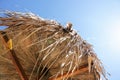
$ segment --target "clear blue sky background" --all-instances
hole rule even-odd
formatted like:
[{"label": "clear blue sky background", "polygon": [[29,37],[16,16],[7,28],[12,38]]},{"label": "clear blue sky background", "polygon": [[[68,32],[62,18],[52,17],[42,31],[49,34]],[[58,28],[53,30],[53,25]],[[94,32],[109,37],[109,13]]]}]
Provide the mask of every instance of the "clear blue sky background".
[{"label": "clear blue sky background", "polygon": [[62,24],[63,25],[64,25],[68,22],[72,22],[74,26],[74,27],[83,38],[92,44],[93,44],[95,50],[98,56],[103,62],[106,69],[110,74],[111,72],[111,77],[109,77],[109,80],[120,80],[120,0],[0,0],[0,10],[7,10],[25,12],[32,12],[44,18],[48,19],[52,19],[56,20]]}]

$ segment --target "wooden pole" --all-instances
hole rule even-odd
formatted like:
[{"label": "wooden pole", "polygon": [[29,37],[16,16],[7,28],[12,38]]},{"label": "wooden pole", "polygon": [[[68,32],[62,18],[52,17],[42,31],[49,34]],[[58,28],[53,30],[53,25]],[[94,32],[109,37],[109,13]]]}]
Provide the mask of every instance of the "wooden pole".
[{"label": "wooden pole", "polygon": [[88,71],[88,65],[85,65],[81,67],[73,72],[65,73],[62,75],[58,75],[58,77],[54,77],[48,79],[50,80],[63,80],[61,79],[66,78],[77,75],[78,74],[84,73],[84,72]]},{"label": "wooden pole", "polygon": [[[21,79],[22,80],[28,80],[28,79],[25,73],[23,68],[20,63],[15,53],[15,52],[12,47],[12,45],[11,41],[9,46],[7,43],[9,40],[5,32],[4,33],[3,32],[1,36],[1,32],[0,35],[0,37],[3,43],[6,47],[8,49],[9,49],[10,56],[12,60],[13,64],[15,67]],[[5,36],[2,36],[3,34]]]}]

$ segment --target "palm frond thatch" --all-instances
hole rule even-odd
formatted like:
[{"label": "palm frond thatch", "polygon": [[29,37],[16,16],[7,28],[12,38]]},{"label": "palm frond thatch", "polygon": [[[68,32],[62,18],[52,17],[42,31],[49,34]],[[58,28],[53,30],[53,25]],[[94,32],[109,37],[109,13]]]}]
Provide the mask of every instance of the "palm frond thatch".
[{"label": "palm frond thatch", "polygon": [[[84,40],[73,30],[71,28],[72,25],[68,25],[67,27],[64,27],[55,21],[51,20],[45,20],[41,18],[40,17],[30,13],[10,12],[5,12],[6,16],[2,17],[0,17],[0,26],[8,26],[8,28],[4,30],[0,31],[0,80],[51,80],[99,80],[103,76],[106,80],[105,71],[101,62],[97,57],[91,45]],[[12,39],[12,50],[9,50],[7,42]]]}]

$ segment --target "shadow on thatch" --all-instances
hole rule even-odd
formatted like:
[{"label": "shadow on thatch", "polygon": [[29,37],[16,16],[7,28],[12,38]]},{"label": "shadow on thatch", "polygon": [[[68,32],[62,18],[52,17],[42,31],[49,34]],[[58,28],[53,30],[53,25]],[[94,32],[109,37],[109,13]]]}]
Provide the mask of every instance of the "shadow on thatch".
[{"label": "shadow on thatch", "polygon": [[102,64],[98,58],[93,50],[91,45],[82,39],[75,31],[71,29],[72,24],[69,23],[65,29],[62,25],[61,25],[55,21],[51,20],[45,20],[33,14],[29,13],[9,12],[8,12],[3,13],[7,16],[1,17],[0,18],[0,26],[7,26],[9,27],[4,30],[0,31],[0,80],[99,80],[104,77],[104,79],[106,79],[105,74],[106,74],[102,65]]}]

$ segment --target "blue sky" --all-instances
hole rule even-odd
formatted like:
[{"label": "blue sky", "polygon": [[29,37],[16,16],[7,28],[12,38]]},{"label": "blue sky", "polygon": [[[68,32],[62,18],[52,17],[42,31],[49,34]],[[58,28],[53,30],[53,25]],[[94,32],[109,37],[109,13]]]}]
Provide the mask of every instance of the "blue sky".
[{"label": "blue sky", "polygon": [[72,22],[73,24],[73,28],[78,31],[79,34],[86,40],[92,44],[98,56],[103,62],[106,69],[111,75],[111,77],[109,77],[109,80],[120,80],[120,57],[120,0],[28,0],[0,0],[0,11],[7,10],[13,11],[28,12],[32,12],[44,18],[48,19],[52,19],[56,20],[62,24],[63,25],[64,25],[68,22]]}]

